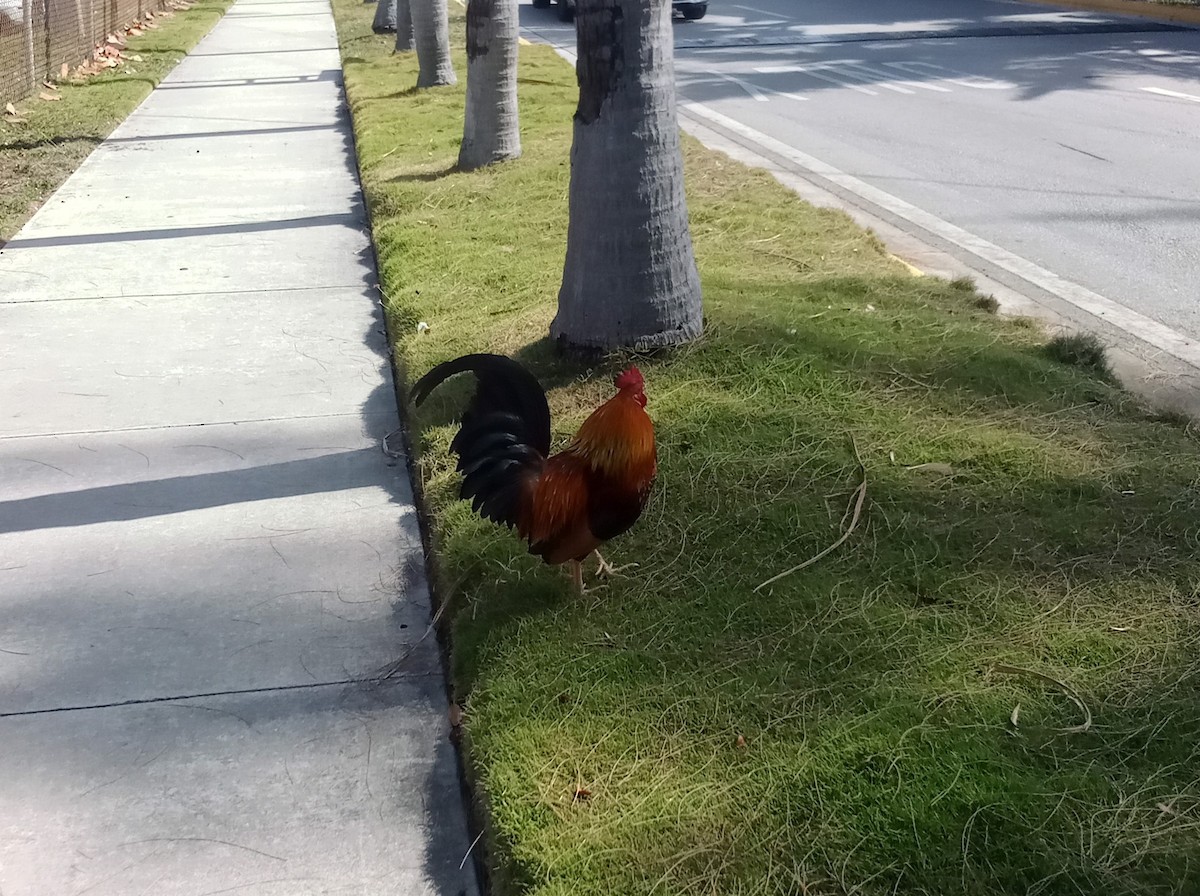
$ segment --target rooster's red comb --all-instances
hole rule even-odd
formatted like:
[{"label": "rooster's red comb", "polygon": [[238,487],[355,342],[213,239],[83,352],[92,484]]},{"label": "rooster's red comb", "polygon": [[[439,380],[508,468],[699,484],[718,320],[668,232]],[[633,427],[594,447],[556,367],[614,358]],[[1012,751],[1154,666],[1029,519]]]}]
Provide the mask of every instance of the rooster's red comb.
[{"label": "rooster's red comb", "polygon": [[632,366],[617,376],[615,380],[615,385],[618,390],[633,389],[640,391],[644,386],[644,380],[642,375],[636,366]]}]

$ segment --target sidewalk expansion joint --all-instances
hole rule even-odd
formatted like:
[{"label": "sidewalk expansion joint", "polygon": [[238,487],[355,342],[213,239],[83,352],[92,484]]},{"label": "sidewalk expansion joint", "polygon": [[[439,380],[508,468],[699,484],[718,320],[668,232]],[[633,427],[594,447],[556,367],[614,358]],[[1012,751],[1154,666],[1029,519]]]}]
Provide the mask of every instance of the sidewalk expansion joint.
[{"label": "sidewalk expansion joint", "polygon": [[403,673],[397,672],[380,678],[372,677],[349,678],[337,680],[259,688],[234,689],[159,697],[139,698],[130,700],[0,712],[0,719],[33,716],[59,713],[118,708],[202,699],[290,692],[355,685],[368,685],[380,688],[388,687],[395,683],[442,675],[440,667],[425,672]]},{"label": "sidewalk expansion joint", "polygon": [[394,419],[395,411],[382,409],[375,411],[349,411],[342,413],[298,415],[230,420],[222,420],[168,424],[151,424],[142,426],[102,429],[59,431],[40,433],[25,433],[0,435],[0,442],[37,439],[55,438],[69,436],[90,436],[137,432],[148,432],[207,427],[236,426],[305,420],[321,420],[343,418],[357,418],[361,420]]},{"label": "sidewalk expansion joint", "polygon": [[314,286],[279,286],[239,290],[219,289],[196,291],[157,293],[132,293],[113,295],[66,296],[49,299],[20,299],[0,301],[0,309],[10,305],[39,305],[63,302],[104,301],[121,300],[185,298],[183,297],[209,297],[251,295],[265,293],[286,293],[352,290],[377,291],[378,287],[373,283],[365,283],[361,281],[351,283]]}]

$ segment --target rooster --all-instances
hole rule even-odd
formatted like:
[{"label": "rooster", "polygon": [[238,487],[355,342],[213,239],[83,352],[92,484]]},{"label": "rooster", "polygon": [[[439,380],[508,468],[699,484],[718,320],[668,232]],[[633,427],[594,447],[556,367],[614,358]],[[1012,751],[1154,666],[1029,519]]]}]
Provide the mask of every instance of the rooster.
[{"label": "rooster", "polygon": [[632,366],[614,379],[617,393],[589,416],[565,450],[550,456],[550,414],[544,390],[531,373],[511,358],[490,354],[472,354],[437,365],[414,385],[411,396],[419,406],[435,387],[453,375],[470,371],[476,376],[476,389],[461,417],[461,427],[449,446],[458,456],[457,468],[463,476],[460,494],[481,516],[514,529],[528,543],[529,551],[549,564],[570,563],[576,588],[583,593],[582,562],[595,552],[599,562],[599,575],[617,572],[598,552],[599,545],[633,527],[647,502],[656,473],[656,448],[653,424],[645,411],[644,377]]}]

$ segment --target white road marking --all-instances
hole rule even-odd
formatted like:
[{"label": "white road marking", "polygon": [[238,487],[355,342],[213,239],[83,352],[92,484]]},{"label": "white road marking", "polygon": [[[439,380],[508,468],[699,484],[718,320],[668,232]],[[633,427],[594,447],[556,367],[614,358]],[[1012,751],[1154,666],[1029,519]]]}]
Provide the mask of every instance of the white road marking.
[{"label": "white road marking", "polygon": [[1200,96],[1197,96],[1184,93],[1161,88],[1149,87],[1141,87],[1143,91],[1165,96],[1193,101],[1200,103]]},{"label": "white road marking", "polygon": [[887,67],[938,79],[977,89],[1010,89],[1018,86],[1013,83],[954,71],[931,64],[919,62],[884,62]]},{"label": "white road marking", "polygon": [[855,67],[868,72],[879,79],[887,79],[894,83],[909,87],[938,92],[950,92],[949,88],[939,85],[920,81],[894,78],[892,74],[861,62],[855,62]]},{"label": "white road marking", "polygon": [[868,95],[875,96],[879,94],[875,91],[850,81],[842,80],[828,74],[824,74],[814,69],[821,68],[828,68],[827,64],[815,64],[806,66],[773,66],[757,68],[754,70],[760,73],[802,73],[838,86],[849,88]]},{"label": "white road marking", "polygon": [[[753,7],[740,4],[727,4],[733,8],[745,10],[770,17],[775,17],[779,23],[789,21],[785,19],[778,19],[780,12],[771,12]],[[771,22],[763,23],[755,22],[754,24],[758,25],[763,24],[774,24],[777,22]]]},{"label": "white road marking", "polygon": [[912,95],[914,91],[890,82],[894,79],[880,81],[877,75],[865,67],[853,62],[837,63],[838,68],[846,72],[849,76],[865,83],[871,83],[878,87],[900,93]]},{"label": "white road marking", "polygon": [[749,82],[735,76],[719,72],[713,71],[709,74],[735,84],[742,88],[747,94],[755,100],[761,102],[769,102],[769,97],[764,90]]},{"label": "white road marking", "polygon": [[770,92],[774,95],[801,102],[807,102],[809,97],[793,92],[777,91],[771,90]]},{"label": "white road marking", "polygon": [[890,68],[912,75],[920,75],[923,80],[899,77],[893,73],[854,59],[846,59],[824,62],[765,66],[754,69],[761,73],[800,73],[876,96],[873,88],[884,89],[903,94],[914,94],[914,88],[938,92],[950,92],[948,87],[928,82],[929,77],[978,89],[1007,89],[1017,86],[1012,83],[949,70],[931,64],[916,62],[882,63]]},{"label": "white road marking", "polygon": [[1200,63],[1200,54],[1191,53],[1167,60],[1160,57],[1142,57],[1127,51],[1101,50],[1081,53],[1082,56],[1090,56],[1099,58],[1110,64],[1115,64],[1130,69],[1135,69],[1152,73],[1160,76],[1173,74],[1163,66],[1184,64],[1193,67]]},{"label": "white road marking", "polygon": [[[813,67],[801,69],[803,73],[820,80],[873,96],[879,95],[876,91],[853,82],[857,80],[861,81],[861,78],[845,80],[837,76],[842,73],[824,66],[813,66]],[[829,73],[813,70],[817,68],[822,68]]]},{"label": "white road marking", "polygon": [[1074,306],[1120,329],[1194,367],[1200,367],[1200,343],[1144,315],[1060,276],[833,167],[774,138],[698,103],[684,102],[679,105],[686,113],[748,140],[760,149],[785,159],[885,210],[1052,294]]}]

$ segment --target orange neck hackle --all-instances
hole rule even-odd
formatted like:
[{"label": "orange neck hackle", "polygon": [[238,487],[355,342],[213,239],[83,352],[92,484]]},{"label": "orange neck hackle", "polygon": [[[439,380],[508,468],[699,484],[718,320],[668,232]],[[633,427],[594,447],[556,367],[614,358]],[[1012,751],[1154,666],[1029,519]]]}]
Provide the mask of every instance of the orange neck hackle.
[{"label": "orange neck hackle", "polygon": [[636,367],[631,367],[616,378],[615,382],[618,392],[590,415],[580,428],[568,450],[587,459],[595,468],[613,476],[630,478],[639,481],[653,477],[656,466],[656,453],[653,423],[644,410],[647,400],[644,389],[644,379]]}]

